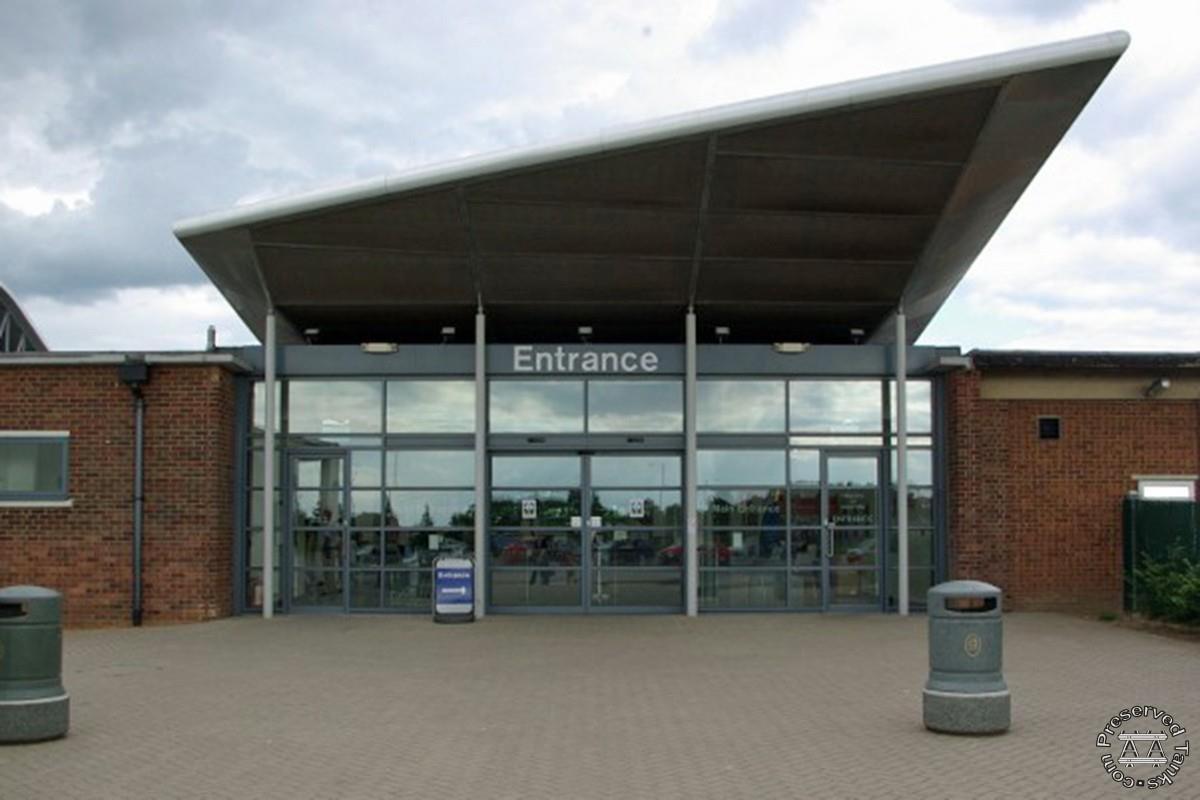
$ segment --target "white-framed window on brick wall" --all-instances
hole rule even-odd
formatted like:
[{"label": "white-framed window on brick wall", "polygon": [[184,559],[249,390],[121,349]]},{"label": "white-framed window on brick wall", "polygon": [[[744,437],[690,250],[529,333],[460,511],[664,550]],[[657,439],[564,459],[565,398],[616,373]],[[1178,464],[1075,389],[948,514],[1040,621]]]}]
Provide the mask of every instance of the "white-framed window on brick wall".
[{"label": "white-framed window on brick wall", "polygon": [[1196,497],[1196,485],[1198,476],[1192,475],[1134,475],[1134,479],[1138,482],[1138,497],[1143,500],[1178,501],[1194,501]]},{"label": "white-framed window on brick wall", "polygon": [[12,506],[69,505],[69,431],[6,431],[0,430],[0,505]]}]

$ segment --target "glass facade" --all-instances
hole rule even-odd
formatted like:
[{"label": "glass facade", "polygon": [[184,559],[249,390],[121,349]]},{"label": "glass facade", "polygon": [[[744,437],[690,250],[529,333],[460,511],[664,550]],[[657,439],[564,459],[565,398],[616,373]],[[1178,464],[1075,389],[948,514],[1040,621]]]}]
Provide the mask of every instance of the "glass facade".
[{"label": "glass facade", "polygon": [[[681,378],[669,376],[490,377],[487,390],[488,478],[485,509],[475,509],[475,383],[467,377],[287,378],[278,382],[275,587],[280,610],[430,611],[433,561],[439,555],[473,555],[476,513],[486,515],[485,602],[496,610],[680,610],[684,605],[685,522],[684,393]],[[697,387],[696,501],[699,605],[702,610],[894,609],[897,581],[894,388],[886,379],[700,375]],[[913,378],[908,385],[908,478],[910,597],[917,606],[937,574],[941,523],[933,382]],[[263,393],[258,382],[247,392],[241,567],[241,606],[253,610],[262,604]]]}]

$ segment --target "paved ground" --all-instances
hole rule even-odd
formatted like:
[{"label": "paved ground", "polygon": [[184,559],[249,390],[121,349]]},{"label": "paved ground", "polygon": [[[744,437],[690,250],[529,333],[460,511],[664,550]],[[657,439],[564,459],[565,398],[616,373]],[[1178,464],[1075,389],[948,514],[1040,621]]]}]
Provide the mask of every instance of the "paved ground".
[{"label": "paved ground", "polygon": [[[1200,645],[1059,615],[1006,615],[1007,677],[1014,696],[1014,726],[1000,737],[955,737],[926,733],[920,722],[920,689],[927,669],[923,617],[750,615],[593,617],[494,617],[470,626],[435,626],[425,618],[357,617],[242,618],[201,625],[67,634],[65,679],[73,697],[71,734],[60,742],[0,747],[0,798],[475,798],[1130,797],[1145,791],[1117,788],[1101,770],[1094,737],[1111,714],[1138,702],[1166,707],[1200,736]],[[1200,756],[1194,755],[1165,797],[1200,797]]]}]

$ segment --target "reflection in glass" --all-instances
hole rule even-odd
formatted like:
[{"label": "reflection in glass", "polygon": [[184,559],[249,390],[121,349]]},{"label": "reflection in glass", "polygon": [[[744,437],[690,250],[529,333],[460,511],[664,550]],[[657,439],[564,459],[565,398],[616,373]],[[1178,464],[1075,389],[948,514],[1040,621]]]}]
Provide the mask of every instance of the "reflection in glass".
[{"label": "reflection in glass", "polygon": [[296,569],[294,573],[292,592],[294,606],[314,606],[337,607],[343,606],[343,571],[316,571]]},{"label": "reflection in glass", "polygon": [[876,433],[882,431],[882,405],[881,386],[878,381],[850,380],[797,380],[789,383],[790,430],[821,433]]},{"label": "reflection in glass", "polygon": [[764,486],[785,485],[785,452],[781,450],[700,450],[697,454],[697,476],[699,485]]},{"label": "reflection in glass", "polygon": [[329,568],[340,567],[343,562],[343,533],[339,531],[329,531],[305,530],[293,532],[293,566],[309,568]]},{"label": "reflection in glass", "polygon": [[[933,526],[933,488],[910,488],[908,494],[909,526]],[[897,524],[897,497],[894,488],[890,494],[890,508],[892,524]]]},{"label": "reflection in glass", "polygon": [[432,570],[404,570],[406,571],[384,572],[384,607],[420,610],[430,610],[432,601]]},{"label": "reflection in glass", "polygon": [[386,503],[384,511],[384,524],[389,527],[471,527],[474,523],[474,508],[475,496],[472,490],[391,490],[386,493]]},{"label": "reflection in glass", "polygon": [[819,486],[820,480],[820,450],[811,450],[791,449],[790,454],[790,479],[793,486]]},{"label": "reflection in glass", "polygon": [[[934,585],[934,571],[930,568],[909,568],[910,579],[909,586],[910,608],[923,609],[927,608],[927,597],[929,589]],[[897,570],[894,565],[887,573],[886,578],[888,609],[896,609],[898,592],[897,583]]]},{"label": "reflection in glass", "polygon": [[492,458],[492,487],[526,488],[579,487],[581,479],[581,459],[577,456],[497,456]]},{"label": "reflection in glass", "polygon": [[[932,386],[930,381],[909,379],[906,381],[907,411],[906,423],[909,433],[932,433]],[[895,381],[889,381],[890,403],[893,431],[896,427],[896,402]]]},{"label": "reflection in glass", "polygon": [[432,566],[434,560],[440,556],[453,556],[458,557],[470,554],[473,547],[472,533],[468,531],[388,531],[385,535],[385,565],[390,568],[427,568]]},{"label": "reflection in glass", "polygon": [[[933,467],[932,452],[928,450],[917,450],[909,449],[907,459],[907,482],[910,486],[933,486]],[[894,486],[897,480],[897,456],[894,449],[891,453],[891,481]]]},{"label": "reflection in glass", "polygon": [[376,381],[345,381],[289,380],[288,427],[290,433],[313,433],[336,434],[381,433],[383,408],[383,383]]},{"label": "reflection in glass", "polygon": [[678,381],[591,380],[588,385],[588,431],[593,432],[681,432],[683,428],[683,413],[682,384]]},{"label": "reflection in glass", "polygon": [[702,570],[700,578],[700,607],[713,609],[726,608],[783,608],[786,601],[786,570],[763,570],[751,572],[737,572],[729,570]]},{"label": "reflection in glass", "polygon": [[681,459],[677,456],[657,456],[638,455],[634,456],[593,456],[591,460],[591,486],[596,487],[678,487],[681,482]]},{"label": "reflection in glass", "polygon": [[875,524],[877,517],[877,493],[875,489],[841,488],[831,486],[828,490],[828,520],[835,525],[844,526],[870,526]]},{"label": "reflection in glass", "polygon": [[530,570],[516,569],[493,569],[490,576],[492,605],[499,607],[579,607],[582,601],[579,569]]},{"label": "reflection in glass", "polygon": [[785,524],[784,489],[713,490],[702,490],[697,493],[701,526],[711,526],[781,527]]},{"label": "reflection in glass", "polygon": [[[264,596],[263,581],[263,572],[261,568],[252,568],[246,572],[245,595],[245,603],[247,607],[261,608]],[[275,568],[273,582],[276,608],[282,604],[281,584],[279,578],[279,570]]]},{"label": "reflection in glass", "polygon": [[760,529],[723,531],[703,530],[700,535],[699,562],[702,567],[751,566],[786,566],[786,533],[782,528]]},{"label": "reflection in glass", "polygon": [[827,458],[827,481],[832,486],[839,486],[876,487],[878,482],[878,459],[873,456],[856,457],[852,456],[839,456]]},{"label": "reflection in glass", "polygon": [[356,488],[382,487],[382,452],[373,450],[359,450],[350,452],[351,464],[351,485]]},{"label": "reflection in glass", "polygon": [[606,490],[593,490],[591,515],[601,517],[602,526],[670,526],[682,524],[681,493],[677,490]]},{"label": "reflection in glass", "polygon": [[705,433],[742,432],[768,432],[783,431],[785,426],[784,385],[782,381],[710,380],[699,380],[697,387],[697,422],[698,430]]},{"label": "reflection in glass", "polygon": [[377,571],[370,571],[366,572],[350,572],[350,607],[355,608],[376,608],[380,607],[381,573]]},{"label": "reflection in glass", "polygon": [[380,531],[353,531],[351,535],[350,548],[350,567],[364,567],[379,566],[381,562]]},{"label": "reflection in glass", "polygon": [[809,530],[793,530],[791,534],[791,566],[796,567],[817,567],[821,565],[821,532],[818,528]]},{"label": "reflection in glass", "polygon": [[789,575],[788,604],[789,608],[798,609],[818,609],[823,607],[822,598],[821,575],[820,571],[794,570]]},{"label": "reflection in glass", "polygon": [[[252,409],[253,431],[260,434],[264,432],[266,427],[265,420],[265,384],[261,381],[256,381],[253,386]],[[274,425],[277,434],[280,430],[281,416],[280,412],[283,382],[277,382],[274,401],[275,410]]]},{"label": "reflection in glass", "polygon": [[876,569],[864,570],[831,570],[829,574],[830,588],[830,603],[842,605],[877,605],[879,601],[878,575]]},{"label": "reflection in glass", "polygon": [[595,607],[630,607],[635,606],[676,608],[682,605],[682,577],[679,570],[610,568],[602,565],[594,571],[591,589],[591,605]]},{"label": "reflection in glass", "polygon": [[493,566],[507,567],[541,567],[554,566],[577,567],[580,563],[580,534],[576,533],[545,531],[495,531],[490,534],[489,546]]},{"label": "reflection in glass", "polygon": [[343,458],[339,456],[305,456],[296,458],[293,462],[293,471],[292,486],[296,488],[309,488],[332,489],[340,488],[343,484]]},{"label": "reflection in glass", "polygon": [[386,455],[387,483],[388,487],[472,487],[474,483],[474,452],[469,450],[389,450]]},{"label": "reflection in glass", "polygon": [[790,493],[791,513],[790,521],[792,525],[802,525],[815,526],[821,524],[821,494],[819,488],[807,489],[793,488]]},{"label": "reflection in glass", "polygon": [[571,517],[579,517],[581,513],[581,494],[579,490],[493,490],[489,504],[491,521],[493,526],[531,527],[569,527],[572,523]]},{"label": "reflection in glass", "polygon": [[292,493],[293,505],[293,526],[298,527],[337,527],[343,523],[342,490],[297,490]]},{"label": "reflection in glass", "polygon": [[584,385],[582,381],[492,381],[489,385],[490,430],[494,433],[582,433],[584,429],[583,410],[583,395]]},{"label": "reflection in glass", "polygon": [[363,527],[373,527],[383,525],[382,503],[383,497],[381,491],[373,490],[351,491],[351,525]]},{"label": "reflection in glass", "polygon": [[856,530],[834,529],[832,536],[832,550],[830,554],[830,565],[835,566],[845,566],[850,567],[874,565],[877,561],[877,534],[875,530]]},{"label": "reflection in glass", "polygon": [[[935,562],[934,543],[934,530],[926,528],[911,528],[908,535],[909,543],[909,568],[921,567],[926,568],[932,568]],[[898,531],[893,527],[888,534],[889,546],[889,561],[894,567],[898,562]]]},{"label": "reflection in glass", "polygon": [[682,549],[682,530],[676,529],[661,531],[635,530],[619,530],[597,531],[592,534],[591,558],[593,568],[606,566],[617,567],[649,567],[678,565]]},{"label": "reflection in glass", "polygon": [[401,381],[389,381],[387,385],[387,428],[389,433],[472,433],[475,429],[475,387],[473,381],[455,380],[405,380]]}]

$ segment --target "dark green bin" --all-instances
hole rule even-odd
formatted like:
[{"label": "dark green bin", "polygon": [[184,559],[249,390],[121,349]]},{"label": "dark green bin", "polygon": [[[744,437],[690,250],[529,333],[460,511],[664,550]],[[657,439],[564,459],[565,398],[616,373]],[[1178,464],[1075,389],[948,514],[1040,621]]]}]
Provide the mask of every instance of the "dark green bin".
[{"label": "dark green bin", "polygon": [[0,589],[0,744],[31,742],[61,737],[67,733],[69,722],[69,699],[62,682],[62,601],[59,592],[36,586],[14,586]]}]

